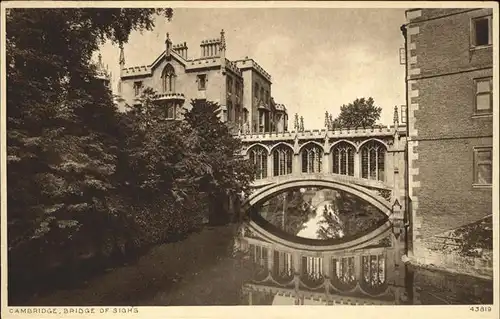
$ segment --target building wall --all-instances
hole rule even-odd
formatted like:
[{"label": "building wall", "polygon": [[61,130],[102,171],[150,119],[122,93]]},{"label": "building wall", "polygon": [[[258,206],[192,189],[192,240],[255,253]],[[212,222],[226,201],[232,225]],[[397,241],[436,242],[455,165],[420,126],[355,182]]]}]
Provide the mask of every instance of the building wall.
[{"label": "building wall", "polygon": [[[259,124],[259,115],[258,108],[260,105],[260,101],[264,101],[264,104],[267,104],[267,108],[271,112],[270,107],[271,87],[271,83],[260,74],[254,70],[252,70],[252,78],[253,82],[251,84],[251,90],[253,117],[254,124],[253,131],[258,132],[260,131]],[[256,97],[255,86],[257,82],[259,89]],[[267,90],[270,99],[266,101],[265,97],[266,95]],[[272,120],[272,114],[273,113],[269,112],[269,116],[268,121]],[[262,88],[264,92],[264,96],[261,96]]]},{"label": "building wall", "polygon": [[[176,76],[174,93],[183,93],[185,97],[184,107],[189,108],[191,99],[202,98],[219,103],[221,103],[221,98],[225,89],[224,78],[220,71],[220,67],[216,67],[208,69],[201,68],[195,71],[186,71],[185,67],[175,59],[170,59],[169,61],[165,60],[159,63],[157,67],[152,70],[152,75],[146,77],[122,78],[122,96],[126,101],[130,105],[134,103],[135,94],[134,89],[134,82],[142,80],[144,88],[148,87],[152,88],[158,93],[163,93],[162,73],[165,67],[169,64],[174,68]],[[197,76],[200,74],[206,74],[207,78],[205,90],[198,90]]]},{"label": "building wall", "polygon": [[[279,127],[275,123],[271,126],[270,122],[275,122],[274,110],[271,101],[272,97],[270,75],[252,59],[248,58],[231,62],[225,58],[225,50],[220,49],[223,42],[221,32],[221,39],[202,41],[201,48],[202,58],[187,59],[187,43],[170,47],[166,41],[166,52],[171,52],[171,54],[162,53],[152,65],[136,67],[122,68],[117,101],[121,98],[122,102],[117,102],[119,108],[123,109],[124,104],[132,105],[138,102],[139,95],[135,96],[134,82],[142,81],[142,88],[152,87],[157,93],[169,93],[163,91],[162,74],[165,67],[169,62],[173,66],[176,75],[175,82],[175,88],[172,93],[183,93],[185,98],[183,107],[189,110],[191,99],[197,98],[209,100],[220,104],[222,111],[221,115],[223,120],[233,122],[230,128],[236,134],[239,128],[246,132],[246,124],[244,120],[244,109],[248,111],[248,127],[251,133],[259,130],[258,104],[261,98],[261,87],[268,96],[266,103],[269,111],[267,131],[273,127]],[[206,90],[199,90],[197,79],[198,74],[207,74]],[[254,86],[257,82],[259,86],[258,98],[255,98]],[[120,52],[120,60],[124,59],[124,53]],[[283,111],[286,116],[286,110],[283,106]],[[240,88],[237,92],[238,84]],[[280,127],[285,127],[284,123]]]},{"label": "building wall", "polygon": [[492,47],[471,48],[471,19],[493,13],[491,9],[423,9],[406,12],[409,22],[407,34],[407,67],[409,79],[408,83],[409,141],[408,145],[409,161],[409,195],[412,201],[413,240],[418,244],[420,240],[475,221],[492,213],[492,194],[491,187],[474,187],[474,146],[492,146],[492,115],[475,115],[475,79],[492,75]]},{"label": "building wall", "polygon": [[[225,76],[226,78],[226,84],[228,85],[226,88],[227,93],[226,100],[226,106],[229,106],[230,101],[232,106],[231,115],[228,108],[228,118],[238,125],[243,123],[243,80],[240,76],[236,76],[228,71]],[[238,92],[238,87],[237,83],[239,83],[240,88]],[[233,84],[230,89],[229,84]],[[228,79],[232,79],[229,82]]]},{"label": "building wall", "polygon": [[440,141],[419,141],[418,148],[419,159],[415,164],[419,171],[418,178],[422,186],[414,191],[419,200],[418,210],[421,221],[421,227],[420,234],[424,240],[431,236],[439,234],[447,230],[454,229],[480,219],[492,213],[492,188],[477,188],[473,187],[474,180],[473,171],[473,151],[475,146],[492,146],[492,137],[488,138],[457,139],[444,142]]},{"label": "building wall", "polygon": [[[460,10],[458,14],[446,15],[457,11],[456,9],[449,12],[443,9],[437,10],[443,17],[439,18],[434,9],[422,10],[422,16],[416,22],[412,22],[412,26],[418,26],[419,30],[419,34],[411,35],[417,48],[412,53],[417,55],[416,63],[416,67],[420,69],[420,76],[424,76],[439,75],[444,73],[457,72],[478,68],[491,67],[492,63],[492,47],[479,49],[471,49],[471,19],[491,14],[491,9],[471,10]],[[432,17],[432,20],[423,20],[428,16]]]},{"label": "building wall", "polygon": [[250,68],[246,70],[242,70],[243,83],[244,87],[243,88],[243,105],[248,111],[248,120],[250,121],[249,128],[251,132],[253,131],[253,127],[255,111],[254,113],[252,105],[253,98],[252,91],[253,76],[252,78],[253,72]]}]

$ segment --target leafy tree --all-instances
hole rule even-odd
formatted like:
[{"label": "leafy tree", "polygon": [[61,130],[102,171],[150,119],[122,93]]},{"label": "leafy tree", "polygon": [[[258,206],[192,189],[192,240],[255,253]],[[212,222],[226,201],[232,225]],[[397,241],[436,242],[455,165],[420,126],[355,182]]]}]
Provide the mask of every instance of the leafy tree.
[{"label": "leafy tree", "polygon": [[344,192],[337,191],[339,195],[335,198],[331,204],[325,206],[323,212],[323,217],[318,223],[319,228],[317,232],[318,237],[322,239],[329,239],[347,237],[357,236],[365,233],[380,223],[385,218],[383,214],[370,204],[354,196]]},{"label": "leafy tree", "polygon": [[205,195],[196,187],[200,179],[208,173],[209,167],[207,163],[208,157],[203,153],[198,152],[200,141],[198,134],[185,121],[171,121],[167,120],[165,107],[154,103],[151,97],[155,93],[150,89],[146,89],[142,96],[140,104],[132,106],[124,116],[127,134],[125,138],[119,166],[117,170],[121,194],[125,195],[132,210],[134,219],[142,230],[139,237],[147,243],[156,243],[187,232],[197,227],[206,213],[206,209],[203,205],[206,201]]},{"label": "leafy tree", "polygon": [[317,231],[318,238],[325,240],[336,238],[339,238],[343,236],[343,230],[344,226],[338,218],[338,210],[335,205],[331,204],[329,205],[325,205],[323,211],[323,217],[318,223],[320,227]]},{"label": "leafy tree", "polygon": [[344,225],[343,229],[346,237],[362,234],[368,231],[377,225],[386,218],[385,215],[370,204],[353,195],[339,191],[339,196],[336,202],[338,208],[340,221]]},{"label": "leafy tree", "polygon": [[215,224],[223,223],[227,222],[230,218],[227,214],[224,203],[227,203],[229,197],[234,198],[238,198],[242,192],[248,193],[250,184],[253,180],[253,167],[241,154],[242,145],[240,140],[236,138],[230,133],[229,128],[220,119],[220,106],[216,103],[200,99],[196,99],[191,102],[192,106],[190,110],[185,113],[185,119],[198,136],[200,143],[196,145],[195,152],[206,155],[207,166],[204,169],[203,177],[197,183],[199,190],[207,195],[209,200],[210,223]]},{"label": "leafy tree", "polygon": [[[33,271],[52,265],[64,264],[84,255],[107,254],[118,246],[124,248],[124,239],[118,238],[126,235],[128,222],[121,213],[124,205],[113,190],[116,159],[118,152],[116,137],[120,131],[117,113],[108,90],[95,78],[96,72],[91,60],[92,54],[106,38],[116,43],[126,42],[132,30],[152,30],[155,14],[161,14],[171,18],[172,9],[10,9],[6,16],[7,111],[8,225],[9,262],[16,266],[8,269],[21,272],[26,267]],[[33,272],[24,270],[24,275]]]},{"label": "leafy tree", "polygon": [[381,113],[381,107],[377,107],[374,103],[373,98],[369,97],[368,99],[362,98],[357,98],[352,102],[346,105],[341,105],[341,111],[337,118],[333,122],[333,127],[369,127],[373,126],[380,117]]}]

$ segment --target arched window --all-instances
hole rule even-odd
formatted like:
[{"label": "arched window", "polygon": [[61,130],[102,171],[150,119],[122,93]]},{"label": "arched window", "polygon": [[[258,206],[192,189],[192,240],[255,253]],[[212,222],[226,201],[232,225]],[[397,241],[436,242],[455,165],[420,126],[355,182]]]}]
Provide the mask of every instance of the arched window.
[{"label": "arched window", "polygon": [[384,145],[376,141],[370,141],[365,144],[361,147],[362,167],[362,177],[368,179],[384,181],[385,179],[384,169],[385,167],[385,159],[386,149]]},{"label": "arched window", "polygon": [[167,107],[167,119],[175,119],[176,117],[176,108],[175,104],[168,104]]},{"label": "arched window", "polygon": [[278,176],[290,174],[292,173],[292,168],[293,152],[291,148],[284,145],[278,145],[273,151],[273,171],[274,176]]},{"label": "arched window", "polygon": [[333,169],[333,173],[338,174],[345,175],[354,176],[354,158],[355,148],[350,144],[346,142],[341,142],[333,146],[332,151]]},{"label": "arched window", "polygon": [[262,179],[267,177],[267,157],[268,157],[266,149],[265,150],[262,146],[256,145],[258,146],[253,146],[249,151],[249,157],[252,164],[254,164],[255,168],[255,179]]},{"label": "arched window", "polygon": [[319,146],[311,143],[303,148],[301,152],[302,154],[302,173],[317,173],[321,172],[323,151]]},{"label": "arched window", "polygon": [[171,64],[167,64],[162,73],[162,86],[163,92],[174,92],[175,90],[175,80],[176,74],[175,76],[175,71]]}]

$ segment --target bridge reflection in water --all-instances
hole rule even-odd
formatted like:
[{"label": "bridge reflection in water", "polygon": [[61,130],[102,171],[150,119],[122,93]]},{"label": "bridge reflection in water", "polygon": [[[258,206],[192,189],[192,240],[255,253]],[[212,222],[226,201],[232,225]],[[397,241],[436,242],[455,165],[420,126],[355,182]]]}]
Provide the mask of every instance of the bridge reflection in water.
[{"label": "bridge reflection in water", "polygon": [[339,304],[419,304],[418,295],[412,286],[412,272],[400,261],[404,251],[403,238],[393,232],[393,227],[383,227],[390,222],[387,216],[368,203],[345,192],[329,189],[310,187],[290,190],[276,195],[251,209],[250,218],[242,227],[238,243],[239,248],[255,266],[255,272],[252,280],[244,285],[243,289],[247,304],[307,305],[318,304],[328,305]]}]

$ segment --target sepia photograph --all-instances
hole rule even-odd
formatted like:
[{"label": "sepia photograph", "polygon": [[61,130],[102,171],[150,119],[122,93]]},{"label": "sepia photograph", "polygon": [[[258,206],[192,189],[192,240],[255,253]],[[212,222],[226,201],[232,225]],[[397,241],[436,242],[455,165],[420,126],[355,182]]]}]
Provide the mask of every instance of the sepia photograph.
[{"label": "sepia photograph", "polygon": [[[2,318],[109,315],[136,315],[148,307],[191,306],[347,306],[368,314],[370,306],[463,306],[461,315],[494,318],[498,315],[498,221],[498,47],[498,4],[491,2],[439,3],[377,2],[371,3],[289,2],[35,2],[9,1],[2,3],[2,89],[1,138]],[[332,315],[328,307],[320,308],[323,316]],[[281,313],[272,307],[267,317]]]}]

